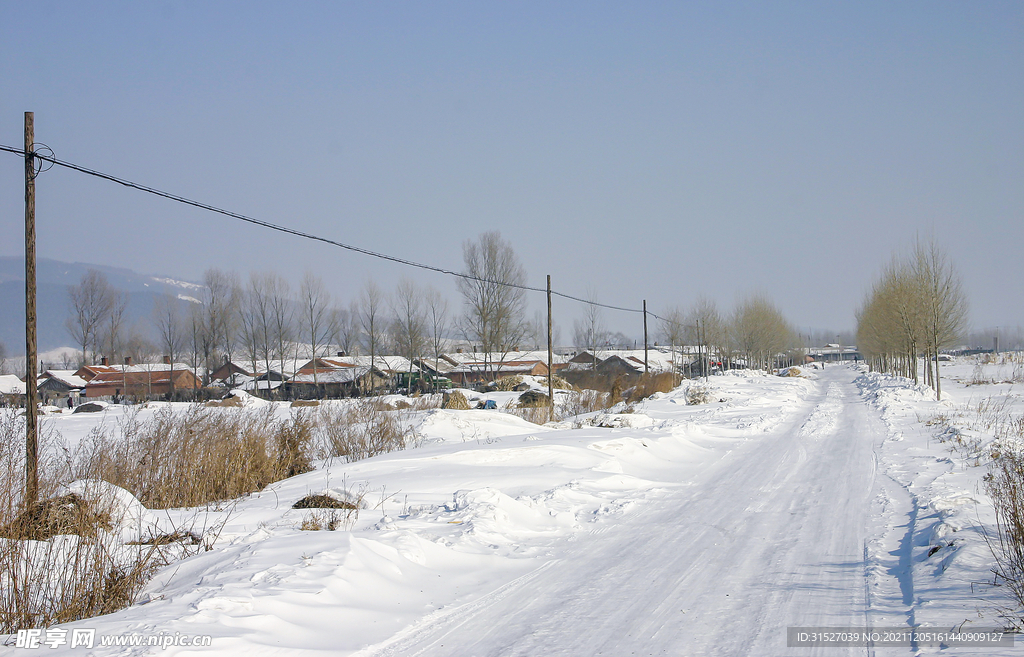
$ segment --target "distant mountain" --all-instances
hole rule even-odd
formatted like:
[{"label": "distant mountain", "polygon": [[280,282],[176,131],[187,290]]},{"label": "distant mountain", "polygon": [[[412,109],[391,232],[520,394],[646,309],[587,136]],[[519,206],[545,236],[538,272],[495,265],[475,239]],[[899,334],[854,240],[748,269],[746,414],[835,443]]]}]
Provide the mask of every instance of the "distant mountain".
[{"label": "distant mountain", "polygon": [[[75,344],[64,326],[69,313],[68,287],[78,284],[87,270],[94,269],[103,273],[112,287],[129,294],[125,325],[129,332],[133,326],[152,339],[154,332],[151,321],[155,298],[169,292],[181,299],[183,304],[201,297],[202,284],[142,274],[126,269],[86,263],[68,263],[42,258],[37,261],[37,306],[39,351]],[[0,256],[0,340],[6,347],[9,355],[24,354],[24,290],[25,286],[24,261],[21,257]]]}]

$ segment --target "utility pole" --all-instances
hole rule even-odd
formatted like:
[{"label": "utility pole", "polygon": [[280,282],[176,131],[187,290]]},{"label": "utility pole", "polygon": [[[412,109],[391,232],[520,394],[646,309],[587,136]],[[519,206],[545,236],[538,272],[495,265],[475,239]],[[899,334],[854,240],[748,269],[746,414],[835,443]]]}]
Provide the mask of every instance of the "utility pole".
[{"label": "utility pole", "polygon": [[645,374],[649,373],[648,356],[648,333],[647,310],[646,300],[643,300],[643,312],[644,334],[644,358]]},{"label": "utility pole", "polygon": [[24,121],[25,193],[25,261],[26,289],[25,301],[26,335],[26,431],[25,508],[29,508],[38,501],[37,394],[37,346],[35,216],[35,197],[34,116],[33,112],[25,112]]},{"label": "utility pole", "polygon": [[551,278],[550,273],[547,277],[547,352],[549,411],[549,422],[554,421],[553,379],[554,374],[553,369],[552,307]]}]

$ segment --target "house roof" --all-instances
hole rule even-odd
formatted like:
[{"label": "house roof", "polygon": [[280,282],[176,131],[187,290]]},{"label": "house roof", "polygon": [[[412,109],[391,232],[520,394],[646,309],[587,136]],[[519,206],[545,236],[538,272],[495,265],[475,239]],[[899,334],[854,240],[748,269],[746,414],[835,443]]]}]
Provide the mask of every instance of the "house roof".
[{"label": "house roof", "polygon": [[496,374],[506,374],[530,372],[534,370],[538,365],[543,366],[546,370],[546,363],[538,360],[525,360],[521,361],[507,361],[503,363],[496,363],[470,362],[464,363],[450,370],[449,374],[455,375],[462,374],[493,373]]},{"label": "house roof", "polygon": [[[514,351],[506,353],[495,352],[486,354],[482,352],[475,353],[471,352],[453,353],[444,354],[442,357],[457,365],[470,362],[483,362],[486,356],[487,361],[496,363],[501,362],[537,361],[547,364],[547,350],[534,350],[532,351]],[[569,359],[566,355],[552,354],[552,364],[558,364],[567,363]]]},{"label": "house roof", "polygon": [[[411,371],[419,371],[419,367],[403,357],[390,355],[378,355],[373,358],[365,356],[323,357],[316,359],[318,374],[321,369],[340,369],[358,367],[370,367],[372,359],[373,365],[380,373],[392,374]],[[310,360],[303,365],[300,371],[307,370],[312,371],[314,361]]]},{"label": "house roof", "polygon": [[[613,357],[617,357],[634,369],[642,372],[644,368],[644,349],[635,349],[633,350],[598,350],[594,352],[582,352],[573,358],[572,362],[579,366],[574,369],[581,369],[590,365],[595,357],[599,365]],[[656,347],[648,349],[647,358],[649,370],[656,372],[672,370],[673,366],[673,352],[667,348]],[[690,361],[686,354],[691,347],[677,347],[675,351],[675,365],[678,366]]]},{"label": "house roof", "polygon": [[74,370],[47,370],[37,379],[41,383],[47,379],[53,379],[71,388],[84,388],[87,383],[87,381],[81,377],[76,375]]},{"label": "house roof", "polygon": [[[227,366],[228,370],[223,377],[219,377],[219,381],[236,374],[251,377],[258,377],[266,373],[267,361],[262,359],[257,359],[254,371],[252,359],[233,359],[218,367],[211,375],[216,374]],[[299,359],[273,359],[269,359],[270,370],[286,375],[296,372],[310,361]]]},{"label": "house roof", "polygon": [[294,384],[326,384],[351,383],[364,376],[370,371],[370,366],[350,366],[322,370],[318,369],[314,378],[314,373],[312,369],[303,369],[296,373],[289,381]]},{"label": "house roof", "polygon": [[20,378],[14,375],[0,375],[0,394],[26,394],[26,386],[20,379]]},{"label": "house roof", "polygon": [[[105,373],[100,374],[87,382],[86,388],[101,386],[142,386],[169,383],[171,379],[171,370],[141,371],[132,371]],[[190,369],[175,370],[174,369],[174,378],[176,382],[182,377],[188,377],[195,378]]]}]

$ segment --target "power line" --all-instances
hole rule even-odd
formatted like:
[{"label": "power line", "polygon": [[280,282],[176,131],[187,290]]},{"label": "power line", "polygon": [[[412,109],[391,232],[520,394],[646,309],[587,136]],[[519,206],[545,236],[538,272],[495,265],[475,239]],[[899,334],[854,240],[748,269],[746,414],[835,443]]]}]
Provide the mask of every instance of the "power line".
[{"label": "power line", "polygon": [[[547,289],[487,279],[456,271],[421,263],[374,251],[313,234],[261,220],[154,188],[58,159],[54,156],[32,152],[34,158],[128,187],[201,209],[220,214],[248,223],[295,236],[324,243],[344,249],[400,264],[474,281],[519,289],[534,292],[547,293]],[[664,320],[652,312],[639,309],[623,307],[592,301],[552,290],[551,294],[561,298],[612,310],[641,314],[645,312],[656,319]],[[26,154],[25,150],[0,144],[0,150],[24,157]]]}]

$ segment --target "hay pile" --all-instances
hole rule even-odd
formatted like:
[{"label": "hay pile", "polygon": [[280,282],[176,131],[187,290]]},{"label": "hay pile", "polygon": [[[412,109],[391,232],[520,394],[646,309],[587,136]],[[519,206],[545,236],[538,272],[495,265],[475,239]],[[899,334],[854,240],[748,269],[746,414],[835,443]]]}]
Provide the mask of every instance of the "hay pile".
[{"label": "hay pile", "polygon": [[37,502],[19,514],[8,524],[0,529],[0,536],[11,539],[44,541],[56,535],[75,535],[95,537],[99,528],[108,531],[112,530],[111,520],[108,514],[96,511],[88,501],[74,494],[67,494],[51,499]]},{"label": "hay pile", "polygon": [[470,410],[470,405],[467,399],[463,393],[457,390],[443,394],[441,409],[453,410]]},{"label": "hay pile", "polygon": [[244,404],[243,400],[237,396],[229,396],[220,401],[212,400],[205,403],[205,407],[216,408],[220,407],[223,408],[241,408]]},{"label": "hay pile", "polygon": [[523,377],[516,375],[501,378],[494,382],[493,389],[497,391],[502,391],[506,392],[515,391],[517,387],[523,383]]},{"label": "hay pile", "polygon": [[340,500],[325,494],[311,494],[299,500],[292,505],[292,509],[306,509],[310,508],[317,509],[347,509],[354,510],[359,508],[358,505],[348,501]]},{"label": "hay pile", "polygon": [[[573,391],[578,391],[578,388],[564,379],[554,374],[551,378],[552,388]],[[545,385],[547,384],[547,377],[544,377],[538,380]]]},{"label": "hay pile", "polygon": [[545,394],[535,390],[530,390],[523,393],[518,399],[518,408],[527,408],[548,407],[550,398]]}]

